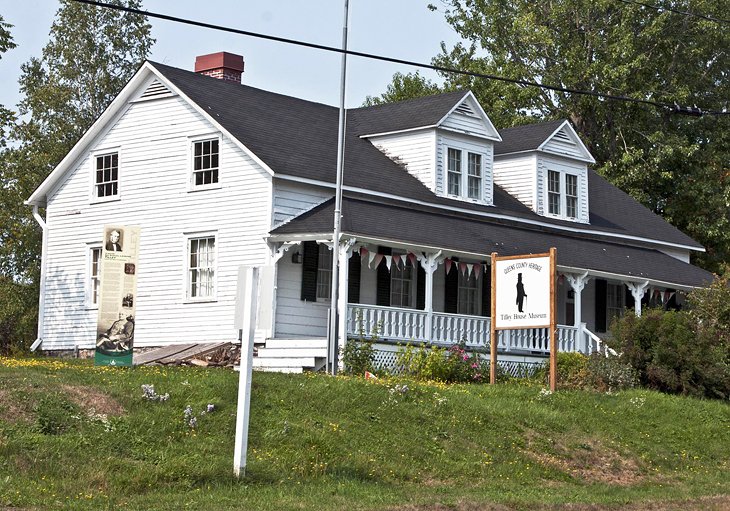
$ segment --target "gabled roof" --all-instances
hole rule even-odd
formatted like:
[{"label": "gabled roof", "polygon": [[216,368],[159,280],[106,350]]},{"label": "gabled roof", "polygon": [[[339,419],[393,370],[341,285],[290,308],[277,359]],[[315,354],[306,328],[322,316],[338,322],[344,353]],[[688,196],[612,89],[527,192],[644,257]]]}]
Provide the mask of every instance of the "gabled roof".
[{"label": "gabled roof", "polygon": [[559,137],[574,145],[577,158],[590,163],[595,163],[595,160],[586,147],[569,121],[563,119],[552,121],[542,122],[498,130],[503,142],[495,145],[495,156],[534,151],[542,151],[560,155],[549,149],[549,143]]},{"label": "gabled roof", "polygon": [[[336,173],[338,108],[220,80],[157,63],[146,63],[130,83],[51,175],[34,193],[28,202],[41,205],[49,191],[99,133],[115,119],[137,91],[133,86],[144,86],[153,74],[217,126],[248,154],[276,177],[334,187]],[[438,122],[470,94],[462,91],[436,95],[396,104],[349,110],[346,139],[344,189],[384,198],[396,196],[413,204],[428,204],[444,212],[461,211],[495,219],[506,218],[532,225],[550,227],[558,232],[580,231],[587,234],[619,238],[628,243],[657,243],[686,249],[703,250],[702,246],[589,170],[590,225],[579,226],[572,222],[539,216],[495,184],[494,191],[494,206],[484,206],[438,196],[360,135],[393,121],[393,127],[405,129],[423,123]],[[560,124],[541,123],[535,128],[521,127],[529,133],[551,134]],[[401,120],[397,112],[404,116],[413,115],[415,120]],[[505,141],[494,146],[512,143],[512,136],[505,136]]]},{"label": "gabled roof", "polygon": [[[556,247],[558,252],[557,264],[564,270],[591,270],[592,275],[608,277],[632,277],[658,284],[690,288],[708,284],[714,278],[711,273],[655,250],[582,236],[578,233],[556,233],[548,229],[529,229],[513,223],[482,219],[469,214],[446,214],[428,207],[418,207],[398,201],[374,201],[370,198],[348,194],[343,199],[342,235],[394,243],[404,243],[487,258],[495,250],[502,256],[545,252],[550,247]],[[295,239],[299,235],[317,234],[331,236],[331,224],[334,211],[333,199],[301,215],[295,219],[273,230],[270,234],[281,239]]]}]

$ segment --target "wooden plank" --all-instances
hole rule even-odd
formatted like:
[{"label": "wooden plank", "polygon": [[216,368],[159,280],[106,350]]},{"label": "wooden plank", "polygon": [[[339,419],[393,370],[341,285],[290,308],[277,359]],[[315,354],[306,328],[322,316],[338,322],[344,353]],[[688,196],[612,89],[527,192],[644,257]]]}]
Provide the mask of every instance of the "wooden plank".
[{"label": "wooden plank", "polygon": [[169,357],[186,350],[195,345],[193,344],[180,344],[163,347],[152,351],[150,351],[138,355],[136,353],[133,358],[133,365],[142,365],[161,360],[161,359]]},{"label": "wooden plank", "polygon": [[226,342],[219,342],[221,343],[199,344],[188,345],[188,346],[185,350],[175,353],[163,359],[160,359],[159,362],[165,364],[178,362],[194,358],[199,358],[229,344]]}]

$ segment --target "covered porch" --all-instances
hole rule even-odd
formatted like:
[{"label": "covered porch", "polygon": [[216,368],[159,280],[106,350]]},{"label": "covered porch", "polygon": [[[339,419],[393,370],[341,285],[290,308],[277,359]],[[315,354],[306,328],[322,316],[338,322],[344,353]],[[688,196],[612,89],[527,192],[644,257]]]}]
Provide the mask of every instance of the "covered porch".
[{"label": "covered porch", "polygon": [[[352,237],[341,242],[336,250],[340,266],[338,285],[338,336],[340,347],[349,339],[362,337],[388,343],[446,346],[462,343],[473,349],[488,349],[490,345],[490,302],[491,274],[486,255],[433,249],[401,243],[380,244],[379,240]],[[622,315],[628,306],[640,315],[642,308],[650,304],[668,306],[682,302],[675,290],[649,281],[592,270],[570,271],[559,263],[557,288],[558,348],[561,352],[607,353],[603,338],[613,317]],[[273,253],[276,265],[275,319],[272,338],[327,338],[332,258],[336,255],[333,244],[327,240],[291,240],[277,246]],[[542,358],[549,354],[549,335],[546,328],[499,331],[497,341],[498,353]]]}]

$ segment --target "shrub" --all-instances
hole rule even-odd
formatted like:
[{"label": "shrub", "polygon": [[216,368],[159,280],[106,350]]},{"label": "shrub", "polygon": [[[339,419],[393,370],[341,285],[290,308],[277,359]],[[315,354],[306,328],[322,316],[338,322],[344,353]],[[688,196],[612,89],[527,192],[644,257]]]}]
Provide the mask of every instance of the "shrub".
[{"label": "shrub", "polygon": [[358,312],[357,320],[358,328],[358,336],[355,338],[348,338],[342,351],[342,361],[345,374],[356,375],[363,376],[366,372],[374,372],[374,358],[375,350],[373,345],[378,340],[382,324],[378,323],[374,327],[368,339],[365,333],[364,326],[361,314]]},{"label": "shrub", "polygon": [[468,353],[463,342],[447,348],[439,347],[416,347],[408,345],[400,349],[396,355],[396,367],[399,372],[417,379],[457,383],[489,381],[489,361],[482,357],[480,353],[476,352]]},{"label": "shrub", "polygon": [[730,398],[730,293],[728,278],[716,280],[710,287],[694,291],[688,295],[688,309],[681,311],[646,310],[640,318],[630,313],[613,324],[612,331],[614,348],[621,353],[621,360],[631,365],[636,371],[641,385],[664,392],[724,399]]},{"label": "shrub", "polygon": [[[617,357],[606,357],[598,353],[587,356],[580,353],[569,353],[561,352],[557,354],[558,386],[561,388],[591,390],[602,392],[610,392],[633,387],[636,382],[636,372],[630,365],[622,361]],[[547,363],[539,375],[547,385],[549,376]]]}]

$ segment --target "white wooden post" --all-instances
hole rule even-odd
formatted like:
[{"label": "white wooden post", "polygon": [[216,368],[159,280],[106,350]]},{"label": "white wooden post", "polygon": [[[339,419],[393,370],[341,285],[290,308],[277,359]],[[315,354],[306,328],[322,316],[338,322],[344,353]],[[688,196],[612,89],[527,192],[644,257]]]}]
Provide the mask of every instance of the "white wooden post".
[{"label": "white wooden post", "polygon": [[[347,339],[347,310],[348,294],[349,272],[349,259],[353,252],[353,248],[356,240],[353,238],[340,242],[338,253],[333,255],[339,258],[339,267],[338,284],[339,288],[338,295],[338,350],[343,352]],[[342,369],[342,361],[338,354],[338,369]]]},{"label": "white wooden post", "polygon": [[424,270],[426,279],[425,282],[425,297],[424,306],[426,314],[425,325],[425,332],[426,337],[425,341],[434,341],[433,324],[433,274],[442,260],[441,255],[441,251],[429,255],[421,254],[416,256]]},{"label": "white wooden post", "polygon": [[649,285],[648,280],[643,283],[626,283],[634,299],[634,307],[636,316],[640,317],[642,313],[641,301]]},{"label": "white wooden post", "polygon": [[256,325],[259,275],[259,268],[241,266],[239,270],[239,282],[242,286],[242,295],[239,289],[239,297],[243,297],[238,306],[242,312],[240,327],[242,331],[242,339],[239,372],[239,386],[236,419],[236,427],[234,449],[234,475],[238,478],[245,476],[249,422],[250,418],[250,400],[254,338]]},{"label": "white wooden post", "polygon": [[588,344],[584,330],[583,332],[584,324],[582,321],[582,291],[589,279],[588,272],[584,272],[583,274],[577,275],[566,275],[569,284],[574,292],[574,325],[577,329],[578,342],[584,343],[584,348],[583,352],[587,353]]}]

